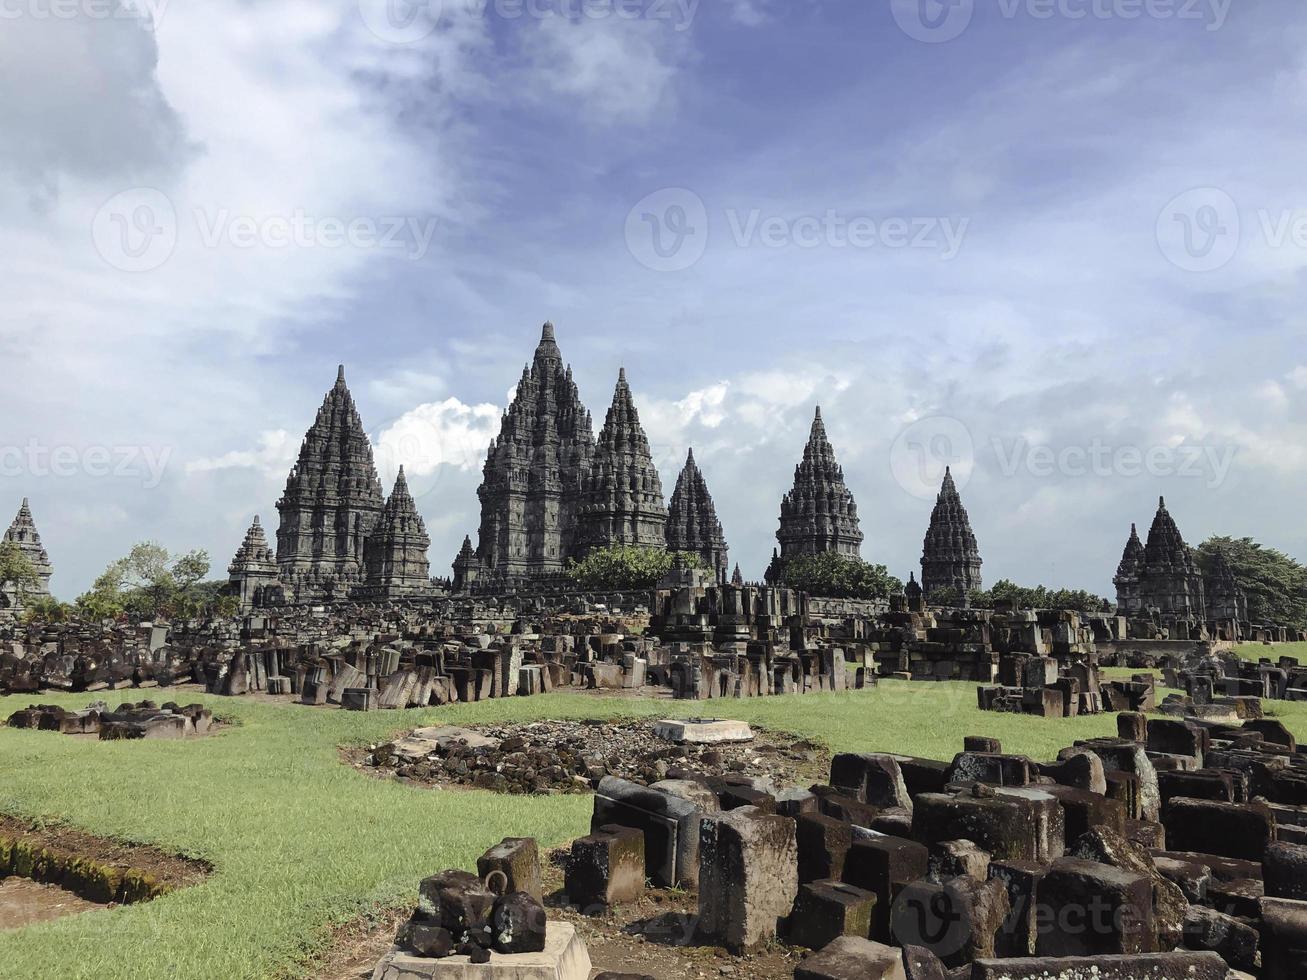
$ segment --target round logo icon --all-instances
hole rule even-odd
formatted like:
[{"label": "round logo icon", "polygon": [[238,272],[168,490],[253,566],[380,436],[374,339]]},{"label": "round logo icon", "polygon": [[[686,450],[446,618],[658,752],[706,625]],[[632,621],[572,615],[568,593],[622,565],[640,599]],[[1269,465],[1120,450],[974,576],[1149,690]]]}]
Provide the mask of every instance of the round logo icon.
[{"label": "round logo icon", "polygon": [[178,221],[173,203],[164,193],[152,188],[136,188],[121,192],[104,203],[95,216],[92,225],[92,236],[96,250],[108,264],[122,271],[136,273],[153,271],[167,262],[175,250],[178,236]]},{"label": "round logo icon", "polygon": [[971,23],[975,8],[974,0],[890,0],[891,12],[900,29],[911,38],[926,43],[944,43],[955,39],[965,32]]},{"label": "round logo icon", "polygon": [[939,492],[946,470],[950,470],[959,491],[968,483],[975,465],[974,443],[967,427],[957,419],[945,416],[935,416],[914,421],[900,433],[891,447],[890,464],[896,482],[911,495],[923,500],[934,500]]},{"label": "round logo icon", "polygon": [[666,188],[648,195],[633,207],[626,218],[625,239],[629,252],[643,266],[657,272],[674,272],[686,270],[696,264],[704,255],[708,242],[709,222],[707,209],[702,199],[693,191],[683,188]]},{"label": "round logo icon", "polygon": [[396,45],[413,45],[436,31],[443,8],[443,0],[358,0],[360,14],[369,31],[384,42]]},{"label": "round logo icon", "polygon": [[1202,187],[1189,190],[1172,199],[1159,214],[1156,230],[1157,240],[1164,256],[1179,269],[1192,272],[1210,272],[1225,267],[1235,256],[1241,244],[1241,217],[1237,203],[1226,191],[1212,187]]},{"label": "round logo icon", "polygon": [[891,908],[891,931],[896,944],[903,947],[913,946],[924,947],[940,958],[946,958],[961,951],[966,945],[970,937],[969,903],[952,882],[941,885],[928,882],[915,882],[903,889]]}]

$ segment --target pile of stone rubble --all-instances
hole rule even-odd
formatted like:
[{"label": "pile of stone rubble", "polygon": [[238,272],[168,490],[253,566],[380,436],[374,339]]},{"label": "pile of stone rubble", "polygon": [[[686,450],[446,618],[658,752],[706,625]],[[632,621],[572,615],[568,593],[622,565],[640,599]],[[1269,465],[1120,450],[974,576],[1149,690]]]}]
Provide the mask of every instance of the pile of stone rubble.
[{"label": "pile of stone rubble", "polygon": [[95,735],[104,740],[165,739],[207,735],[214,725],[213,713],[199,704],[180,706],[173,702],[158,705],[148,700],[138,704],[124,703],[111,711],[104,702],[98,702],[81,711],[72,711],[53,705],[36,705],[17,711],[8,718],[7,726],[13,728],[32,729],[78,735]]},{"label": "pile of stone rubble", "polygon": [[651,782],[669,778],[742,779],[776,787],[820,768],[826,750],[805,740],[752,732],[746,725],[737,737],[709,742],[683,739],[685,723],[659,722],[542,721],[533,723],[470,729],[447,727],[419,729],[396,741],[371,747],[362,762],[403,779],[439,785],[460,785],[513,794],[591,792],[606,775]]}]

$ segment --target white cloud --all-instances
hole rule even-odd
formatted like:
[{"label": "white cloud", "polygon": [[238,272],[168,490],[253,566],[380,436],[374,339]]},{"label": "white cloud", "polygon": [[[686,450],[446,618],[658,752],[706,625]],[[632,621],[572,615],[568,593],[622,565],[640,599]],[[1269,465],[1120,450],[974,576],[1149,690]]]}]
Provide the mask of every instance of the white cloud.
[{"label": "white cloud", "polygon": [[432,493],[440,483],[446,468],[472,473],[482,466],[488,444],[499,430],[501,410],[493,404],[468,405],[452,397],[441,402],[422,404],[409,411],[383,430],[375,440],[375,457],[379,473],[387,492],[402,465],[414,497],[421,497]]},{"label": "white cloud", "polygon": [[286,430],[273,430],[259,433],[258,448],[251,450],[234,450],[215,457],[201,457],[187,462],[185,468],[187,474],[202,473],[233,469],[250,469],[284,476],[297,456],[298,444],[293,441]]}]

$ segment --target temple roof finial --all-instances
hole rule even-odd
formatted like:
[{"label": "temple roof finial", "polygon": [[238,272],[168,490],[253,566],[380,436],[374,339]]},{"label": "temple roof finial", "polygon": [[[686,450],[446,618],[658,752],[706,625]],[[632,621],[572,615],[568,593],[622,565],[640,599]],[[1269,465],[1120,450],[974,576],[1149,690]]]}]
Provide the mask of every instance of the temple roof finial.
[{"label": "temple roof finial", "polygon": [[343,384],[346,380],[345,375],[345,366],[341,363],[338,367],[337,383]]}]

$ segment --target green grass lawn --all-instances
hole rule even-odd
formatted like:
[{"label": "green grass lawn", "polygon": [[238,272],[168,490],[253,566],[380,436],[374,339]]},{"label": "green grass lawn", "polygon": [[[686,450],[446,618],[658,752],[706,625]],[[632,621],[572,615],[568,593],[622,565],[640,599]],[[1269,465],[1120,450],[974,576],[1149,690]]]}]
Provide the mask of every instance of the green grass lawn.
[{"label": "green grass lawn", "polygon": [[1301,663],[1307,663],[1307,642],[1296,642],[1292,643],[1267,645],[1258,643],[1244,644],[1237,645],[1233,650],[1236,654],[1255,663],[1263,658],[1268,658],[1274,663],[1278,663],[1280,656],[1286,656],[1293,657]]},{"label": "green grass lawn", "polygon": [[[478,854],[504,836],[535,836],[547,847],[588,832],[589,797],[510,797],[478,792],[421,790],[363,775],[338,762],[337,746],[382,740],[416,725],[558,718],[718,714],[818,739],[835,750],[888,751],[946,759],[957,753],[966,734],[997,735],[1007,750],[1046,759],[1075,739],[1115,733],[1112,715],[1056,721],[978,711],[974,685],[886,682],[873,691],[695,704],[635,701],[562,694],[415,711],[362,714],[212,697],[197,698],[238,724],[216,736],[185,742],[103,742],[0,728],[0,811],[63,820],[93,832],[152,844],[211,862],[216,870],[206,882],[144,905],[98,911],[0,935],[0,975],[29,978],[245,978],[290,973],[323,943],[328,927],[372,907],[409,901],[421,877],[449,867],[472,867]],[[1300,738],[1307,740],[1307,704],[1285,717]],[[81,708],[89,697],[42,695],[40,701]],[[0,718],[29,703],[31,697],[0,698]]]}]

